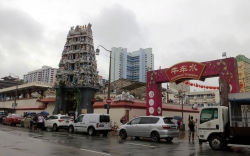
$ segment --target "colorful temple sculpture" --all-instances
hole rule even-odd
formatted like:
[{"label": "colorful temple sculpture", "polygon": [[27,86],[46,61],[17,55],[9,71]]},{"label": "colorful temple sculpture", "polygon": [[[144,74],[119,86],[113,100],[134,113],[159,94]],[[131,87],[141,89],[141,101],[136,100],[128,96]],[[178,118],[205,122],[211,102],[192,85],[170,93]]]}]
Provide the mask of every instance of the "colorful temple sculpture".
[{"label": "colorful temple sculpture", "polygon": [[55,110],[54,111],[55,114],[66,114],[70,112],[74,111],[80,114],[83,113],[93,113],[92,100],[96,91],[100,89],[98,72],[97,69],[97,65],[94,48],[92,32],[91,28],[91,24],[86,25],[73,27],[69,30],[62,54],[62,57],[59,63],[59,68],[58,72],[56,76],[55,88],[57,93]]}]

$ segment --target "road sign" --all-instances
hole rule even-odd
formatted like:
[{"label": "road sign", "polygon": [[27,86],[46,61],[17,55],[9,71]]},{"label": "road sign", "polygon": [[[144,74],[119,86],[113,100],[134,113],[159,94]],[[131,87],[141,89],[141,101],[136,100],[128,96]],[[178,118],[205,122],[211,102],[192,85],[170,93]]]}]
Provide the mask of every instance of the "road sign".
[{"label": "road sign", "polygon": [[110,97],[109,96],[106,100],[107,105],[108,104],[111,104],[112,101]]}]

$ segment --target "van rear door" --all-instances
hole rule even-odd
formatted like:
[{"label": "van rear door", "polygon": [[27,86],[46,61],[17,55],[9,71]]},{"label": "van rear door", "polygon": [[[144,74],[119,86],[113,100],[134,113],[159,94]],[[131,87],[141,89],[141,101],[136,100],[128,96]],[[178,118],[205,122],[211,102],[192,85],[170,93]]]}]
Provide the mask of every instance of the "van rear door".
[{"label": "van rear door", "polygon": [[110,124],[110,116],[108,115],[100,115],[99,120],[99,126],[98,124],[99,130],[103,130],[102,129],[104,130],[111,129]]}]

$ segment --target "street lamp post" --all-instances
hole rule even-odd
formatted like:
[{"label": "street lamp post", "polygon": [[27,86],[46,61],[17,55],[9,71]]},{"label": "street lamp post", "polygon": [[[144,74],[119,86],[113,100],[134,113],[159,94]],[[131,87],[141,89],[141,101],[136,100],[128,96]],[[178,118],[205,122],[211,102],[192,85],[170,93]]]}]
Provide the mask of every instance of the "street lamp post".
[{"label": "street lamp post", "polygon": [[180,103],[180,99],[181,97],[181,101],[182,113],[182,123],[184,120],[183,111],[183,107],[185,100],[185,91],[179,90],[178,89],[178,93],[179,97],[178,95],[179,101]]},{"label": "street lamp post", "polygon": [[16,77],[17,77],[16,83],[17,81],[16,86],[15,95],[14,102],[14,106],[15,104],[14,109],[16,106],[17,92],[18,88],[18,84],[19,76],[14,75],[15,74],[10,73],[9,76],[9,80],[11,77],[11,75],[15,76]]},{"label": "street lamp post", "polygon": [[[101,47],[110,53],[110,57],[109,68],[109,76],[108,91],[108,100],[110,97],[110,86],[111,72],[111,55],[112,51],[108,50],[104,47],[101,45],[100,45],[97,47],[96,51],[96,55],[99,55],[100,50],[98,48],[100,46]],[[110,107],[108,103],[107,108],[107,114],[109,114],[109,111]]]},{"label": "street lamp post", "polygon": [[[185,102],[185,91],[183,91],[182,94],[182,120],[183,118],[183,106]],[[184,98],[184,102],[183,100]]]}]

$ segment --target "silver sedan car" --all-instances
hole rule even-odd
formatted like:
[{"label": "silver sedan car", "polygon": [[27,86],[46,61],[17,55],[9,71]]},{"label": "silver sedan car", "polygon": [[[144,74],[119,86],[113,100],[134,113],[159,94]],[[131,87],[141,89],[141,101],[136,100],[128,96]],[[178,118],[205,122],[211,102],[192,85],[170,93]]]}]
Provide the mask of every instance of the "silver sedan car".
[{"label": "silver sedan car", "polygon": [[171,141],[174,137],[178,137],[179,133],[177,126],[173,121],[173,117],[153,116],[141,116],[133,119],[126,124],[119,127],[118,131],[118,135],[119,135],[121,139],[126,139],[128,135],[129,136],[140,137],[147,137],[151,138],[152,141],[157,142],[164,138],[168,141]]}]

